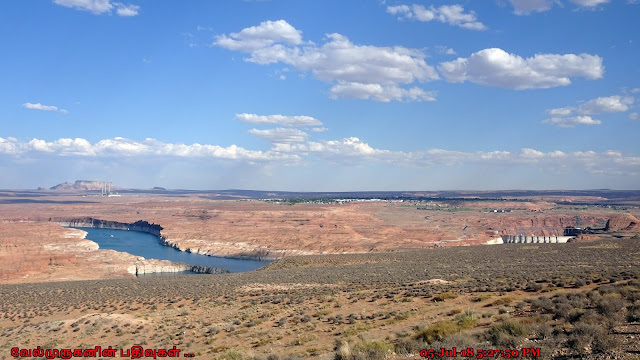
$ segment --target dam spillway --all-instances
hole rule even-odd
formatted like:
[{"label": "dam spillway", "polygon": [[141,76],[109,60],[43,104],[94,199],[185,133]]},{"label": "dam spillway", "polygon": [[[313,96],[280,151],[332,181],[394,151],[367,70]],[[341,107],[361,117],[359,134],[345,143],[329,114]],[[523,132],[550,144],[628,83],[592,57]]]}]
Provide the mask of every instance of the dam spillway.
[{"label": "dam spillway", "polygon": [[502,238],[504,244],[511,243],[567,243],[569,239],[573,238],[573,236],[558,236],[554,235],[548,236],[539,236],[533,235],[529,236],[525,235],[503,235]]}]

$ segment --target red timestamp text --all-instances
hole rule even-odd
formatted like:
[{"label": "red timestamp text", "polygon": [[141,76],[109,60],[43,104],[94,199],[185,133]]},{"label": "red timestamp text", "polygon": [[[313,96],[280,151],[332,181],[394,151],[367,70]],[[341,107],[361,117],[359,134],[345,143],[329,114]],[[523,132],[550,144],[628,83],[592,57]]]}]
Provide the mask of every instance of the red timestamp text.
[{"label": "red timestamp text", "polygon": [[476,349],[472,348],[460,349],[454,347],[450,349],[441,348],[439,349],[426,349],[420,350],[420,357],[431,359],[436,358],[459,357],[463,357],[476,359],[491,358],[498,358],[507,359],[520,357],[523,358],[539,358],[541,355],[541,349],[539,348],[506,349]]},{"label": "red timestamp text", "polygon": [[[98,357],[115,357],[118,351],[121,358],[139,359],[142,358],[175,358],[180,357],[181,350],[175,346],[171,349],[145,349],[140,346],[133,346],[128,349],[115,349],[110,346],[106,349],[99,346],[88,349],[42,349],[39,345],[36,349],[22,349],[17,347],[11,348],[10,353],[13,358],[30,357],[52,359],[67,359],[85,357],[85,358]],[[183,353],[183,357],[194,357],[195,354]]]}]

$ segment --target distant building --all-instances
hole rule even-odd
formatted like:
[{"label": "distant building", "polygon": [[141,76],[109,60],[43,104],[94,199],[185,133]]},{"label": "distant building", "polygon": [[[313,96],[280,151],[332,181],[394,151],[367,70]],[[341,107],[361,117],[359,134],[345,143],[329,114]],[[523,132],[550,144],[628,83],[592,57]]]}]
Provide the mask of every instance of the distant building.
[{"label": "distant building", "polygon": [[565,227],[564,232],[564,236],[577,236],[582,234],[586,232],[585,231],[583,228],[577,227]]}]

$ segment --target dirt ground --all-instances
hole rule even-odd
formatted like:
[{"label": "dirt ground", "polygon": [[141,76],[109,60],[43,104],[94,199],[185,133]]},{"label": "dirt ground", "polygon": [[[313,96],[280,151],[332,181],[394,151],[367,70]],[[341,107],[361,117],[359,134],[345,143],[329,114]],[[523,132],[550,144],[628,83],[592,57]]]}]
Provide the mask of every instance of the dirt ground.
[{"label": "dirt ground", "polygon": [[[11,359],[10,350],[15,347],[22,349],[50,348],[91,349],[95,347],[121,349],[141,346],[145,349],[170,349],[174,347],[203,359],[282,359],[333,359],[348,343],[352,352],[365,351],[368,359],[416,358],[420,349],[444,346],[507,349],[519,349],[526,346],[542,348],[545,360],[588,351],[569,347],[584,322],[606,319],[596,311],[607,311],[612,329],[602,334],[613,341],[605,350],[588,350],[596,355],[585,359],[631,359],[639,349],[634,338],[640,330],[640,323],[628,317],[634,310],[640,294],[640,254],[637,240],[604,239],[597,242],[494,247],[484,246],[454,247],[407,252],[349,255],[324,255],[286,258],[255,272],[236,274],[179,276],[151,278],[0,285],[0,359]],[[489,343],[492,330],[512,320],[525,329],[496,344]],[[598,340],[587,333],[586,350]],[[570,312],[582,308],[586,315],[580,319]],[[438,336],[423,344],[420,336]],[[559,312],[568,305],[568,315]],[[567,296],[594,293],[576,298]]]}]

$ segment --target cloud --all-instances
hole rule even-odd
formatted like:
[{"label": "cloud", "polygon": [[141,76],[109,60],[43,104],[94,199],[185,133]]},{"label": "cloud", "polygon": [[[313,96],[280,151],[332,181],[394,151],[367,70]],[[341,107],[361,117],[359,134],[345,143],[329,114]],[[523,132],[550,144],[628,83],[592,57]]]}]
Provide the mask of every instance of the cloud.
[{"label": "cloud", "polygon": [[571,2],[579,6],[584,7],[591,7],[589,8],[595,7],[602,4],[608,3],[610,0],[568,0]]},{"label": "cloud", "polygon": [[137,141],[120,137],[105,139],[93,144],[83,138],[63,138],[53,141],[47,141],[35,138],[27,142],[20,142],[14,138],[0,138],[0,154],[4,154],[24,156],[36,156],[40,155],[59,156],[100,157],[166,157],[189,158],[218,159],[253,161],[294,161],[300,158],[294,154],[285,154],[268,151],[249,150],[233,145],[225,147],[214,145],[203,145],[196,143],[189,145],[178,143],[166,143],[150,138],[141,141]]},{"label": "cloud", "polygon": [[28,103],[28,102],[23,104],[23,107],[27,109],[46,111],[50,111],[63,113],[64,114],[68,114],[68,111],[64,109],[59,109],[58,107],[49,105],[45,105],[38,103]]},{"label": "cloud", "polygon": [[440,63],[438,68],[441,73],[449,82],[457,83],[468,81],[483,85],[510,88],[519,90],[557,87],[571,84],[570,77],[583,77],[589,79],[598,79],[603,76],[604,70],[602,63],[602,58],[596,55],[584,54],[538,54],[527,59],[514,54],[510,54],[499,48],[490,48],[473,53],[467,58],[459,58],[453,61]]},{"label": "cloud", "polygon": [[454,55],[456,54],[455,50],[449,47],[445,46],[435,46],[434,48],[438,54],[450,55]]},{"label": "cloud", "polygon": [[399,20],[414,20],[424,22],[428,22],[435,20],[454,26],[458,26],[470,30],[485,30],[488,28],[478,20],[474,12],[464,13],[464,7],[461,5],[444,5],[437,8],[433,6],[427,8],[422,5],[414,4],[410,5],[387,6],[387,12],[398,17]]},{"label": "cloud", "polygon": [[277,43],[283,43],[291,45],[298,45],[302,43],[302,38],[301,31],[297,30],[284,20],[279,20],[275,21],[266,21],[257,26],[253,26],[242,30],[238,33],[232,33],[228,36],[224,35],[217,36],[215,44],[228,49],[245,52],[251,52],[266,48]]},{"label": "cloud", "polygon": [[608,113],[624,112],[629,110],[629,105],[634,104],[634,97],[630,96],[624,96],[616,95],[607,97],[599,97],[588,101],[579,106],[575,107],[570,106],[561,108],[548,109],[547,113],[552,117],[541,122],[554,125],[561,127],[574,127],[577,125],[597,125],[601,124],[601,120],[595,120],[589,115]]},{"label": "cloud", "polygon": [[113,2],[110,0],[53,0],[54,3],[62,6],[90,12],[96,15],[110,13],[115,7],[117,15],[127,17],[139,15],[138,14],[140,7],[136,5],[119,3],[120,2]]},{"label": "cloud", "polygon": [[418,87],[413,87],[409,89],[401,88],[393,85],[387,86],[376,84],[366,84],[351,82],[340,82],[329,90],[332,98],[345,97],[343,98],[366,99],[372,99],[380,102],[401,101],[436,101],[432,92],[427,92]]},{"label": "cloud", "polygon": [[324,132],[328,131],[328,128],[324,127],[314,127],[316,128],[312,128],[311,131],[314,132],[318,133],[320,132]]},{"label": "cloud", "polygon": [[[514,13],[518,15],[528,15],[533,12],[542,12],[550,10],[555,2],[561,6],[563,4],[558,0],[510,0],[510,1],[514,8]],[[568,0],[572,3],[583,9],[593,9],[599,5],[608,3],[611,0]]]},{"label": "cloud", "polygon": [[274,115],[261,115],[245,113],[236,114],[236,119],[246,123],[257,124],[274,124],[293,127],[314,126],[318,126],[323,125],[321,121],[309,116],[287,116],[278,114]]},{"label": "cloud", "polygon": [[267,140],[273,143],[282,144],[300,142],[304,142],[308,137],[307,133],[297,129],[287,128],[277,128],[273,129],[262,130],[254,129],[248,130],[250,134]]},{"label": "cloud", "polygon": [[634,120],[640,120],[640,113],[634,112],[629,114],[629,119]]},{"label": "cloud", "polygon": [[[566,152],[560,150],[544,151],[532,148],[523,148],[515,152],[501,150],[469,152],[441,149],[432,149],[409,152],[377,148],[356,137],[349,137],[338,140],[300,141],[285,143],[274,142],[268,151],[250,150],[234,145],[223,147],[218,145],[198,144],[167,143],[148,138],[143,141],[138,141],[119,137],[101,140],[93,143],[81,138],[63,138],[52,141],[33,139],[26,141],[0,137],[0,156],[19,159],[25,158],[50,162],[55,158],[85,158],[95,164],[95,159],[106,158],[110,161],[119,161],[129,159],[133,163],[137,164],[160,159],[162,163],[184,163],[186,159],[205,160],[222,160],[252,165],[261,164],[281,164],[291,166],[305,166],[311,161],[325,161],[332,164],[348,166],[355,164],[383,163],[396,167],[405,167],[428,168],[435,166],[458,166],[477,165],[483,167],[492,166],[501,168],[522,165],[546,170],[567,169],[585,170],[592,173],[627,174],[637,176],[640,172],[640,156],[626,155],[618,151],[612,150],[597,152],[590,150]],[[280,129],[287,131],[298,129]]]},{"label": "cloud", "polygon": [[583,114],[593,114],[606,113],[623,112],[629,110],[629,105],[633,104],[634,98],[630,96],[624,96],[614,95],[616,96],[604,97],[599,97],[595,99],[589,101],[579,107],[577,111]]},{"label": "cloud", "polygon": [[117,15],[127,17],[139,15],[138,14],[140,7],[140,6],[135,5],[131,5],[131,4],[127,5],[119,3],[115,3],[116,7],[117,7],[116,11]]},{"label": "cloud", "polygon": [[316,156],[336,162],[348,162],[368,160],[383,161],[388,161],[394,158],[400,160],[403,156],[403,152],[393,152],[389,150],[376,149],[356,137],[350,137],[339,140],[333,140],[311,141],[305,143],[291,144],[275,144],[272,150],[283,153],[294,153],[304,157],[312,156]]},{"label": "cloud", "polygon": [[321,141],[310,141],[305,143],[285,144],[275,144],[272,151],[290,154],[297,154],[303,159],[319,158],[338,164],[370,163],[374,162],[385,163],[395,166],[405,166],[423,168],[427,168],[435,166],[459,166],[478,165],[484,168],[488,166],[510,167],[521,165],[548,170],[572,168],[580,171],[585,170],[592,173],[610,172],[617,174],[627,174],[636,175],[640,169],[640,156],[626,155],[616,151],[608,151],[600,153],[591,150],[571,152],[564,152],[560,150],[553,150],[547,152],[531,148],[523,148],[517,152],[512,152],[503,150],[468,152],[440,149],[433,149],[411,152],[395,151],[376,148],[356,137],[350,137],[339,140]]},{"label": "cloud", "polygon": [[567,116],[572,114],[573,110],[573,109],[569,107],[566,107],[562,108],[557,108],[548,110],[548,114],[554,116]]},{"label": "cloud", "polygon": [[560,127],[570,128],[574,127],[578,125],[598,125],[602,122],[599,120],[592,119],[591,116],[583,115],[585,116],[563,117],[554,117],[541,121],[544,123],[554,125]]},{"label": "cloud", "polygon": [[513,5],[515,14],[520,15],[527,15],[533,12],[543,12],[551,9],[553,4],[552,0],[510,0],[511,4]]},{"label": "cloud", "polygon": [[[391,89],[416,82],[422,82],[436,80],[438,76],[434,68],[425,62],[424,51],[397,46],[393,47],[382,47],[354,44],[346,37],[338,33],[327,34],[322,45],[303,41],[301,32],[283,20],[264,22],[257,26],[246,28],[238,33],[217,36],[213,45],[250,54],[245,61],[263,65],[279,63],[285,64],[302,73],[311,72],[316,79],[338,86],[332,93],[336,97],[348,92],[341,91],[347,83],[352,88],[358,86],[353,84],[379,85]],[[405,101],[412,101],[411,95],[417,91],[405,88],[407,97],[400,98]],[[386,99],[401,100],[397,96],[393,97],[384,96],[380,97],[370,96],[371,99],[382,101]]]}]

